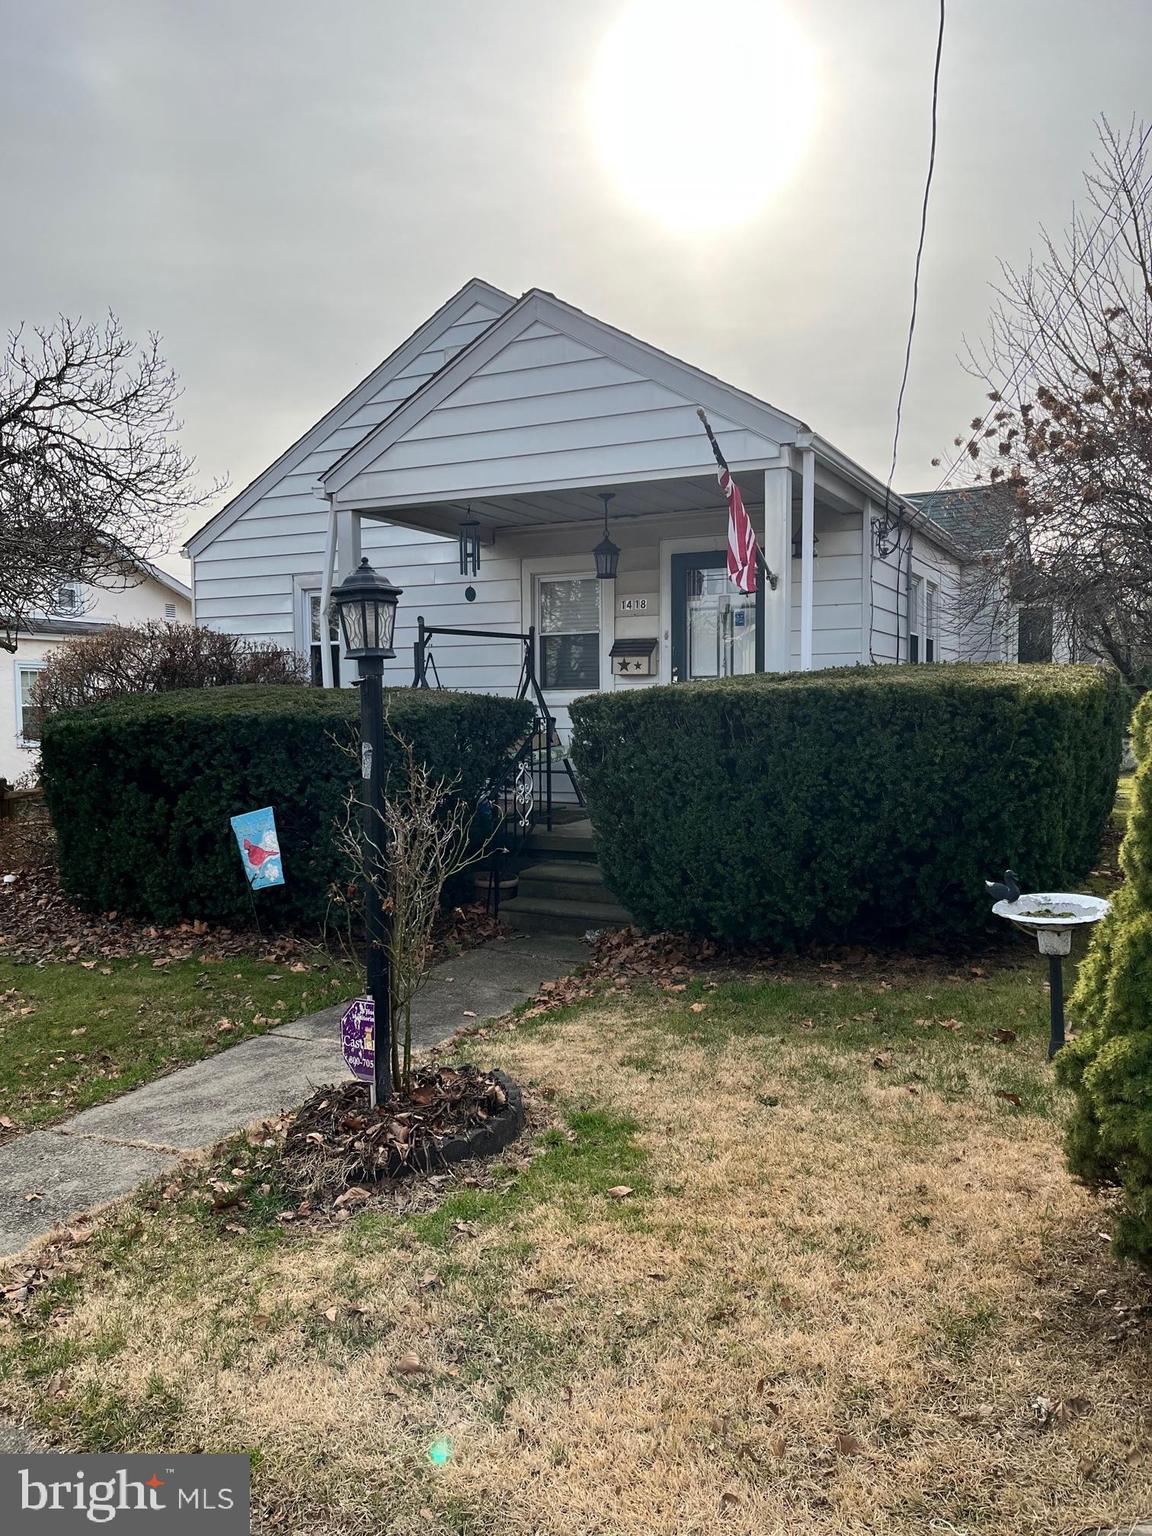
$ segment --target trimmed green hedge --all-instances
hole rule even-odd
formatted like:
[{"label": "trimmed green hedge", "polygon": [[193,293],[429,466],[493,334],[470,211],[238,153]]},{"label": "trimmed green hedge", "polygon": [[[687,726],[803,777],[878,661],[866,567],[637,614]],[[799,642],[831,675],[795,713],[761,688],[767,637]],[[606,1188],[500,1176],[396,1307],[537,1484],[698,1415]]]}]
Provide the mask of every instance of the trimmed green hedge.
[{"label": "trimmed green hedge", "polygon": [[1152,694],[1148,694],[1137,708],[1133,734],[1139,756],[1131,812],[1119,859],[1126,881],[1113,900],[1111,912],[1095,930],[1089,953],[1080,968],[1069,1009],[1082,1029],[1056,1057],[1057,1076],[1073,1090],[1075,1103],[1065,1139],[1069,1170],[1086,1182],[1097,1186],[1120,1185],[1123,1196],[1113,1224],[1113,1251],[1152,1268]]},{"label": "trimmed green hedge", "polygon": [[764,675],[585,696],[573,703],[573,759],[599,838],[600,861],[606,882],[642,926],[782,944],[851,938],[943,941],[979,930],[990,922],[982,881],[1012,866],[1033,889],[1081,877],[1092,867],[1115,793],[1125,705],[1117,681],[1092,667],[941,665],[839,669],[805,674]]},{"label": "trimmed green hedge", "polygon": [[[259,915],[272,925],[324,919],[332,882],[347,883],[347,863],[334,846],[332,829],[349,789],[358,779],[358,696],[354,691],[240,686],[125,697],[63,712],[44,721],[41,776],[57,837],[62,883],[70,897],[91,910],[115,910],[161,922],[197,918],[236,925],[252,923],[252,905],[228,818],[270,804],[274,806],[284,860],[285,886],[253,893]],[[458,781],[460,795],[474,801],[502,759],[531,730],[533,710],[528,702],[480,694],[394,689],[385,693],[390,723],[437,775]],[[386,737],[387,745],[399,763],[399,747]]]}]

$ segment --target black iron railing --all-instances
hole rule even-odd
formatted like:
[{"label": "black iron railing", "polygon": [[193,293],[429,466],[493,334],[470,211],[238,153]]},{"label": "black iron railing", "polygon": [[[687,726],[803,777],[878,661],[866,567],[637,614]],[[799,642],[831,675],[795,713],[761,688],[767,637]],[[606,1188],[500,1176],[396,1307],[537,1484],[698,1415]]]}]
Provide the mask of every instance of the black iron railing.
[{"label": "black iron railing", "polygon": [[443,687],[436,664],[433,642],[440,637],[517,643],[521,650],[521,669],[515,697],[529,699],[535,707],[534,729],[519,749],[500,766],[483,797],[493,852],[490,860],[489,905],[498,910],[500,879],[508,861],[519,854],[533,828],[541,819],[548,830],[552,830],[554,814],[554,766],[558,755],[580,805],[585,803],[538,681],[536,666],[536,634],[534,626],[524,633],[427,625],[420,615],[414,647],[413,688]]}]

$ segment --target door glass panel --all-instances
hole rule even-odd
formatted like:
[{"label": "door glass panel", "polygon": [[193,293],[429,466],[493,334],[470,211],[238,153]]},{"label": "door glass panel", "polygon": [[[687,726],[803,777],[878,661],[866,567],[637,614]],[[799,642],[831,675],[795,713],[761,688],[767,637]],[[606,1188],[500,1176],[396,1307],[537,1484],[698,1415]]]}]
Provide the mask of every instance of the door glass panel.
[{"label": "door glass panel", "polygon": [[541,686],[549,690],[582,692],[599,687],[599,591],[597,579],[593,578],[541,578],[538,583],[540,630]]},{"label": "door glass panel", "polygon": [[686,674],[689,679],[723,677],[753,673],[756,669],[756,599],[754,594],[740,594],[732,583],[725,568],[695,568],[687,572],[686,598],[687,608],[687,643]]}]

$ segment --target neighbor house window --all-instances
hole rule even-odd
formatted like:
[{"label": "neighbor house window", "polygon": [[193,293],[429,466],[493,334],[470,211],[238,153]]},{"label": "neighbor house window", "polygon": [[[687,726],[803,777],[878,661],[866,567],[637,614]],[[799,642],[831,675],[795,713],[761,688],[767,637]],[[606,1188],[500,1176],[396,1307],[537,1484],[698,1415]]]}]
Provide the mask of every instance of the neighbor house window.
[{"label": "neighbor house window", "polygon": [[[305,594],[311,680],[314,686],[323,686],[322,665],[322,649],[321,592],[313,591]],[[331,648],[333,685],[340,686],[340,655],[339,632],[336,620],[330,616],[325,627]]]},{"label": "neighbor house window", "polygon": [[1049,606],[1024,607],[1019,611],[1018,630],[1018,660],[1023,663],[1049,662],[1053,661],[1053,610]]},{"label": "neighbor house window", "polygon": [[593,690],[599,687],[599,582],[593,577],[574,578],[540,578],[538,582],[541,684],[544,689],[579,692]]},{"label": "neighbor house window", "polygon": [[60,616],[77,615],[83,611],[83,599],[80,584],[73,582],[63,584],[58,588],[54,604],[54,612]]},{"label": "neighbor house window", "polygon": [[17,735],[21,744],[30,746],[40,743],[42,712],[34,702],[33,691],[40,669],[39,665],[17,663],[17,684],[16,695],[17,717]]},{"label": "neighbor house window", "polygon": [[913,663],[920,662],[923,658],[924,582],[922,577],[915,576],[910,580],[908,596],[908,662]]},{"label": "neighbor house window", "polygon": [[937,660],[939,616],[939,589],[935,583],[927,582],[925,590],[924,644],[924,659],[928,664]]}]

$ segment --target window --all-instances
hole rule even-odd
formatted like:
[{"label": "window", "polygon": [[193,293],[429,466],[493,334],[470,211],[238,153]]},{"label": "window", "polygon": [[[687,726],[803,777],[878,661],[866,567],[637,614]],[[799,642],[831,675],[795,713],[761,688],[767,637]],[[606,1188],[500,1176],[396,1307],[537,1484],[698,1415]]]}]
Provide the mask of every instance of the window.
[{"label": "window", "polygon": [[177,611],[175,602],[166,602],[164,606],[164,617],[165,621],[170,622],[175,621],[177,617]]},{"label": "window", "polygon": [[83,598],[79,583],[69,582],[61,585],[57,591],[54,607],[54,612],[61,616],[81,614],[83,608]]},{"label": "window", "polygon": [[910,581],[908,597],[908,662],[917,663],[922,660],[922,647],[924,604],[924,582],[922,577],[914,576]]},{"label": "window", "polygon": [[938,645],[939,605],[939,589],[935,583],[927,582],[925,590],[924,646],[924,661],[930,664],[936,660]]},{"label": "window", "polygon": [[1018,623],[1018,660],[1023,663],[1051,662],[1053,658],[1053,610],[1046,606],[1020,608]]},{"label": "window", "polygon": [[17,718],[17,736],[22,745],[30,746],[40,743],[42,713],[34,702],[33,691],[40,668],[40,664],[29,664],[17,663],[17,683],[16,696]]},{"label": "window", "polygon": [[578,692],[596,689],[599,685],[599,583],[595,577],[577,578],[540,578],[538,582],[541,682],[543,689]]},{"label": "window", "polygon": [[[318,590],[304,593],[306,608],[311,680],[314,686],[323,686],[321,651],[321,594]],[[334,618],[329,618],[327,625],[328,637],[331,644],[333,686],[340,686],[340,649],[338,624]]]}]

